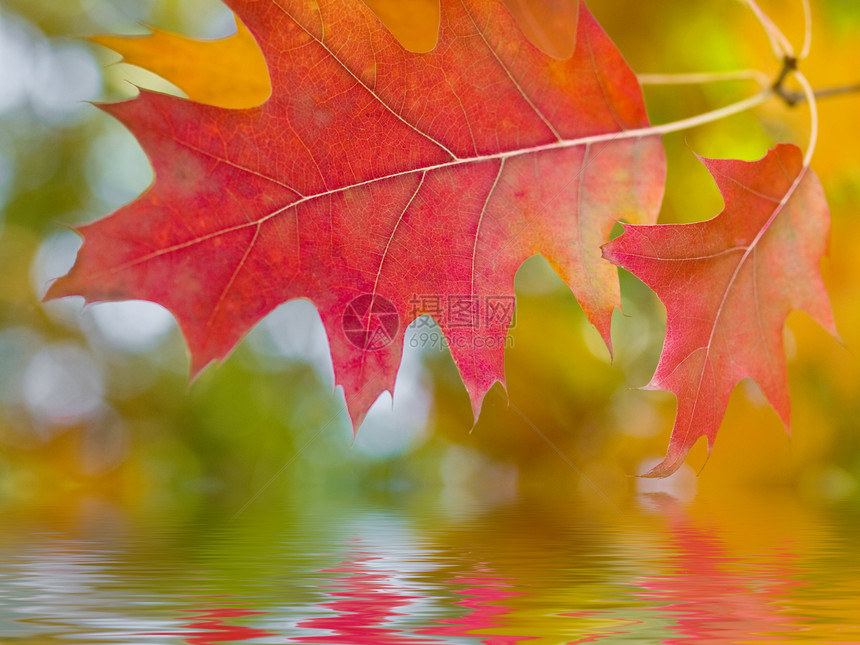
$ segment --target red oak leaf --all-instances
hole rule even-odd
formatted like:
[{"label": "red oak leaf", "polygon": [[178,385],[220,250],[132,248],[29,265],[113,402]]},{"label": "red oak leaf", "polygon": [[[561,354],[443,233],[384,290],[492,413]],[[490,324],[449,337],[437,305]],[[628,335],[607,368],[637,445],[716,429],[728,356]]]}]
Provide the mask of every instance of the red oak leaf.
[{"label": "red oak leaf", "polygon": [[623,234],[604,247],[604,257],[642,279],[657,294],[667,309],[667,332],[657,371],[646,389],[671,390],[678,398],[678,410],[666,458],[645,476],[661,477],[673,474],[698,438],[705,435],[711,449],[733,388],[746,376],[755,380],[788,429],[790,409],[782,331],[787,315],[794,309],[804,310],[835,336],[836,328],[818,265],[827,251],[830,217],[821,186],[813,172],[805,167],[798,147],[782,143],[757,162],[702,159],[724,197],[725,210],[712,220],[692,224],[653,226],[626,226]]},{"label": "red oak leaf", "polygon": [[258,41],[272,76],[272,96],[259,108],[230,111],[148,91],[128,102],[101,106],[135,134],[153,164],[157,181],[142,197],[111,216],[81,229],[85,241],[72,271],[52,285],[47,297],[82,295],[89,301],[143,299],[160,303],[175,315],[189,344],[194,375],[212,360],[223,359],[256,322],[286,300],[304,296],[315,304],[327,329],[337,382],[343,385],[351,416],[356,426],[382,390],[392,389],[402,350],[403,327],[422,313],[436,313],[477,414],[483,397],[496,380],[504,382],[504,337],[511,322],[514,273],[524,259],[544,254],[571,288],[608,345],[611,313],[619,300],[616,269],[602,259],[600,248],[618,217],[642,223],[654,222],[662,196],[665,168],[661,139],[640,130],[648,125],[639,85],[621,55],[582,5],[574,54],[563,62],[545,54],[525,39],[500,0],[442,0],[438,46],[426,53],[407,52],[359,0],[312,3],[295,0],[230,0],[226,1]]}]

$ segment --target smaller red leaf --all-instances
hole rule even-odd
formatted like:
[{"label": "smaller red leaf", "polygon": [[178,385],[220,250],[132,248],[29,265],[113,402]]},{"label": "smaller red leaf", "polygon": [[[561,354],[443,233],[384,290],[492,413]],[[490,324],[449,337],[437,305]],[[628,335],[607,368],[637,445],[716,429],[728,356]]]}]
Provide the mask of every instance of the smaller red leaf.
[{"label": "smaller red leaf", "polygon": [[714,178],[726,204],[723,212],[709,221],[684,225],[626,226],[623,234],[604,247],[604,257],[642,279],[659,297],[667,309],[667,330],[660,362],[647,389],[671,390],[678,398],[678,410],[666,458],[644,476],[665,477],[675,472],[698,437],[705,436],[711,449],[733,388],[745,377],[755,380],[788,429],[790,409],[782,331],[788,313],[795,309],[804,310],[835,336],[837,332],[818,264],[827,251],[829,232],[829,213],[821,186],[813,172],[804,166],[801,151],[794,145],[780,144],[757,162],[700,158]]}]

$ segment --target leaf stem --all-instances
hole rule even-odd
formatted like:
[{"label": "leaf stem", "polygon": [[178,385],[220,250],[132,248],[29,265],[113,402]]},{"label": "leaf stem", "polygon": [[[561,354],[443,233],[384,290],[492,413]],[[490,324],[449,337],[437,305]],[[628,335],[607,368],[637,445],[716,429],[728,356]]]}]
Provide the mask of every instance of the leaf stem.
[{"label": "leaf stem", "polygon": [[811,46],[812,36],[812,20],[811,9],[809,0],[802,0],[804,19],[804,39],[801,51],[798,57],[801,60],[805,59],[809,54]]},{"label": "leaf stem", "polygon": [[766,87],[754,95],[732,104],[691,117],[658,125],[651,126],[560,141],[504,153],[475,157],[465,160],[459,159],[422,170],[427,170],[454,165],[468,161],[470,162],[511,157],[548,150],[567,148],[579,145],[601,142],[611,142],[617,140],[633,139],[670,133],[689,129],[726,118],[735,114],[744,112],[762,104],[776,95],[774,87]]},{"label": "leaf stem", "polygon": [[749,80],[756,81],[762,88],[771,84],[771,79],[764,73],[758,70],[749,69],[723,72],[681,73],[655,74],[637,74],[640,85],[666,85],[699,84],[718,82],[741,81]]},{"label": "leaf stem", "polygon": [[[810,165],[818,139],[819,119],[815,92],[803,73],[798,70],[798,59],[790,42],[776,24],[761,9],[755,0],[744,0],[763,26],[771,39],[772,45],[776,43],[782,51],[783,66],[777,78],[771,88],[772,92],[782,98],[791,105],[784,87],[784,83],[788,76],[793,73],[797,81],[801,86],[805,97],[809,104],[810,112],[810,136],[803,162],[803,170],[798,177],[787,195],[786,200],[799,183],[806,170]],[[808,0],[802,0],[805,25],[804,32],[804,38],[800,58],[807,56],[811,45],[812,30],[811,25],[811,8]]]},{"label": "leaf stem", "polygon": [[771,44],[771,48],[778,59],[782,59],[786,57],[795,58],[794,49],[790,42],[771,19],[759,6],[756,0],[742,0],[752,11],[764,29]]},{"label": "leaf stem", "polygon": [[767,87],[756,94],[743,100],[696,116],[642,129],[643,134],[665,134],[692,128],[728,117],[746,111],[763,103],[775,95],[773,87]]},{"label": "leaf stem", "polygon": [[819,118],[815,93],[806,77],[799,70],[794,76],[803,89],[804,94],[809,104],[810,114],[810,137],[803,163],[805,168],[809,167],[814,153],[818,138]]}]

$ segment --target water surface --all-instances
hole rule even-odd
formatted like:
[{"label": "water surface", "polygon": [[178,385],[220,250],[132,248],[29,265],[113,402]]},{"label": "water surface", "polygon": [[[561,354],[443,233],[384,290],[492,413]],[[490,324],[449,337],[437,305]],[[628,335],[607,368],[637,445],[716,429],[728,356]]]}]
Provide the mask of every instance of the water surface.
[{"label": "water surface", "polygon": [[128,514],[98,501],[58,516],[57,511],[6,511],[0,536],[0,634],[3,643],[194,643],[312,643],[337,645],[443,643],[764,643],[860,643],[860,568],[857,555],[859,518],[850,508],[814,508],[781,498],[714,504],[696,501],[685,505],[666,497],[643,497],[622,508],[598,507],[569,500],[515,500],[499,504],[428,502],[291,503],[277,509],[252,509],[235,520],[217,511]]}]

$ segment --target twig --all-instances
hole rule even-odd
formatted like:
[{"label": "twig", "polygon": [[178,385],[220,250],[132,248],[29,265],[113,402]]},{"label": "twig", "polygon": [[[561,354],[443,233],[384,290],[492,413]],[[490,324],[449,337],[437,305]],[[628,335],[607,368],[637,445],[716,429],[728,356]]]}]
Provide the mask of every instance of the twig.
[{"label": "twig", "polygon": [[[860,93],[860,83],[823,88],[814,90],[813,94],[816,99],[826,98],[855,93]],[[775,89],[775,94],[784,100],[786,104],[792,107],[798,104],[808,100],[805,92],[801,91],[797,92],[789,91],[782,87]]]},{"label": "twig", "polygon": [[777,77],[772,84],[772,88],[777,95],[783,90],[783,86],[785,81],[791,73],[796,71],[798,62],[796,58],[792,56],[785,56],[783,59],[783,65]]}]

